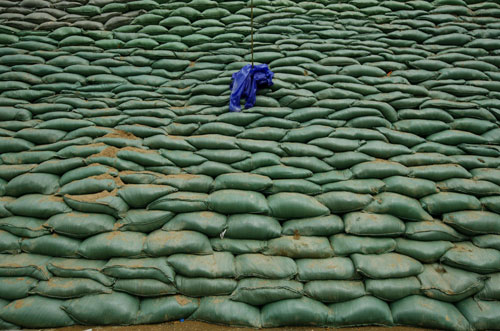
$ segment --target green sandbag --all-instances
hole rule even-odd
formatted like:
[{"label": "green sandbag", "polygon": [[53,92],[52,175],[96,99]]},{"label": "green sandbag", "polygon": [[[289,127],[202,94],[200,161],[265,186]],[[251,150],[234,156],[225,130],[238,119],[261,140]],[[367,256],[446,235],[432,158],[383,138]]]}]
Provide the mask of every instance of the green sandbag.
[{"label": "green sandbag", "polygon": [[261,327],[261,318],[259,309],[247,304],[230,300],[229,297],[220,296],[216,297],[205,297],[200,300],[200,307],[188,318],[191,320],[195,320],[226,325],[259,328]]},{"label": "green sandbag", "polygon": [[417,275],[423,271],[423,267],[421,263],[407,256],[395,253],[388,253],[384,254],[376,255],[367,254],[369,255],[353,254],[351,257],[356,268],[356,271],[370,278],[377,279],[394,278],[407,277]]},{"label": "green sandbag", "polygon": [[47,280],[50,278],[50,274],[47,268],[47,262],[51,259],[49,256],[45,256],[33,254],[26,254],[22,253],[17,255],[10,255],[0,254],[0,276],[10,277],[17,276],[26,276],[35,278],[41,280]]},{"label": "green sandbag", "polygon": [[111,289],[91,279],[79,278],[62,278],[54,277],[46,281],[41,281],[29,292],[32,294],[59,299],[68,299],[80,297],[87,295],[109,293],[111,293]]},{"label": "green sandbag", "polygon": [[396,238],[396,252],[409,256],[418,260],[425,263],[432,263],[438,261],[441,256],[454,246],[451,242],[447,241],[428,241],[424,242],[416,240],[410,240],[402,238]]},{"label": "green sandbag", "polygon": [[434,164],[436,165],[417,166],[411,168],[411,174],[413,177],[422,178],[434,181],[443,181],[452,178],[471,178],[472,176],[468,171],[461,166],[457,164]]},{"label": "green sandbag", "polygon": [[114,292],[110,294],[91,295],[76,299],[68,300],[62,304],[61,309],[74,319],[77,323],[85,325],[130,325],[135,321],[139,308],[140,303],[139,299],[124,293]]},{"label": "green sandbag", "polygon": [[135,297],[152,297],[166,295],[176,294],[177,290],[175,286],[171,284],[167,284],[155,279],[117,279],[113,286],[113,290],[119,292],[124,292],[131,295]]},{"label": "green sandbag", "polygon": [[310,182],[310,181],[302,179],[291,179],[289,180],[285,179],[280,180],[274,180],[271,188],[266,191],[267,194],[273,194],[283,192],[289,192],[302,193],[308,195],[314,195],[322,193],[322,188],[318,185]]},{"label": "green sandbag", "polygon": [[52,234],[29,239],[24,239],[21,243],[21,250],[25,252],[36,254],[46,255],[50,256],[67,257],[76,257],[81,242],[79,240],[66,237],[56,234]]},{"label": "green sandbag", "polygon": [[312,176],[312,171],[306,169],[288,166],[282,165],[274,165],[268,166],[261,167],[251,172],[262,175],[267,176],[273,179],[299,179],[306,178]]},{"label": "green sandbag", "polygon": [[498,213],[500,213],[500,197],[496,196],[493,196],[489,197],[485,197],[480,199],[480,201],[485,207],[493,212]]},{"label": "green sandbag", "polygon": [[220,190],[209,195],[208,202],[208,207],[212,210],[225,214],[250,213],[262,213],[266,214],[270,211],[265,198],[261,193],[249,191],[235,190]]},{"label": "green sandbag", "polygon": [[113,231],[115,221],[114,217],[104,214],[90,214],[75,212],[65,213],[52,216],[43,226],[54,232],[68,236],[78,238],[83,238],[103,232]]},{"label": "green sandbag", "polygon": [[414,294],[419,294],[421,285],[419,281],[416,277],[412,276],[412,277],[397,278],[387,279],[369,279],[365,280],[366,292],[379,298],[385,301],[393,301],[398,300],[407,296]]},{"label": "green sandbag", "polygon": [[185,295],[192,297],[200,297],[220,295],[227,295],[231,294],[237,285],[236,281],[232,279],[221,279],[199,278],[189,278],[177,275],[175,279],[175,285],[179,292]]},{"label": "green sandbag", "polygon": [[378,236],[395,237],[404,233],[405,229],[404,223],[399,219],[391,215],[375,214],[359,212],[354,212],[345,214],[343,218],[345,226],[345,232],[350,234],[364,236]]},{"label": "green sandbag", "polygon": [[347,280],[352,279],[355,275],[355,271],[354,266],[350,258],[342,257],[332,257],[334,258],[318,259],[300,259],[296,260],[297,267],[298,271],[297,280],[301,281],[320,280]]},{"label": "green sandbag", "polygon": [[[69,158],[71,159],[59,160],[60,159],[54,160],[49,160],[42,163],[33,170],[34,173],[48,173],[58,175],[63,175],[67,172],[76,168],[84,166],[84,160],[81,158]],[[60,184],[62,179],[59,179]]]},{"label": "green sandbag", "polygon": [[60,307],[65,301],[55,299],[47,298],[35,295],[22,299],[14,301],[0,310],[0,318],[6,321],[25,328],[47,328],[71,326],[74,322]]},{"label": "green sandbag", "polygon": [[469,195],[459,193],[445,192],[441,192],[424,197],[420,201],[423,207],[432,214],[436,215],[460,211],[465,210],[477,210],[481,209],[481,203],[476,197]]},{"label": "green sandbag", "polygon": [[20,238],[6,231],[0,230],[0,253],[9,253],[14,254],[19,252],[20,250]]},{"label": "green sandbag", "polygon": [[332,325],[338,327],[369,325],[379,325],[388,326],[393,325],[393,320],[390,309],[387,303],[377,298],[370,296],[364,296],[345,302],[331,304],[328,306],[330,310],[328,317],[328,325]]},{"label": "green sandbag", "polygon": [[137,324],[144,324],[159,323],[173,320],[177,320],[189,317],[198,307],[199,303],[197,299],[195,299],[179,295],[169,296],[155,298],[148,298],[141,300],[139,313],[135,322]]},{"label": "green sandbag", "polygon": [[125,213],[129,208],[127,204],[119,197],[114,196],[114,193],[104,191],[96,194],[78,195],[65,195],[64,200],[70,207],[80,212],[95,213],[102,213],[111,215],[115,217],[119,217],[119,215]]},{"label": "green sandbag", "polygon": [[217,177],[212,184],[212,188],[214,191],[226,189],[233,189],[253,191],[262,191],[268,188],[272,185],[271,179],[265,176],[258,175],[254,174],[242,174],[238,173],[236,174],[224,174]]},{"label": "green sandbag", "polygon": [[90,165],[86,167],[80,167],[69,171],[63,174],[60,179],[60,184],[63,186],[74,181],[84,179],[89,177],[102,175],[107,174],[115,176],[119,174],[112,168],[100,165]]},{"label": "green sandbag", "polygon": [[403,176],[407,175],[410,171],[408,168],[401,164],[395,162],[382,160],[375,161],[369,161],[355,164],[351,169],[354,177],[360,179],[378,178],[381,179],[392,176]]},{"label": "green sandbag", "polygon": [[209,278],[231,278],[235,277],[236,273],[234,257],[231,253],[225,252],[215,252],[211,255],[175,254],[168,257],[168,263],[173,267],[177,274],[188,277],[194,278],[198,277]]},{"label": "green sandbag", "polygon": [[497,301],[485,301],[479,300],[472,298],[468,298],[458,303],[457,306],[458,309],[470,323],[472,329],[477,330],[490,330],[497,329],[500,318],[498,312],[500,308],[500,303]]},{"label": "green sandbag", "polygon": [[329,236],[343,231],[344,227],[343,221],[339,216],[335,215],[330,215],[328,216],[324,216],[309,218],[305,218],[290,220],[283,223],[282,228],[282,235],[291,235],[314,236]]},{"label": "green sandbag", "polygon": [[455,242],[456,241],[464,241],[467,237],[458,232],[451,227],[442,222],[438,221],[425,221],[423,222],[416,222],[406,223],[405,236],[410,239],[414,240],[429,241],[436,241],[442,240]]},{"label": "green sandbag", "polygon": [[494,273],[488,275],[489,279],[486,279],[484,288],[479,292],[476,294],[476,298],[478,298],[484,300],[499,300],[500,298],[500,273]]},{"label": "green sandbag", "polygon": [[260,253],[264,251],[267,247],[267,241],[255,240],[230,239],[226,238],[220,239],[221,238],[211,238],[210,242],[214,251],[222,252],[223,251],[238,255],[238,254],[253,253]]},{"label": "green sandbag", "polygon": [[144,252],[150,256],[166,256],[178,253],[195,254],[205,255],[213,253],[210,243],[207,237],[201,233],[193,231],[170,231],[158,230],[149,234],[146,239],[144,245]]},{"label": "green sandbag", "polygon": [[34,147],[34,144],[26,140],[17,138],[7,137],[0,137],[0,150],[2,153],[26,151]]},{"label": "green sandbag", "polygon": [[135,257],[141,255],[144,243],[146,239],[146,234],[135,232],[126,232],[114,231],[112,232],[102,233],[91,237],[83,241],[79,248],[78,254],[88,259],[107,259],[113,257]]},{"label": "green sandbag", "polygon": [[317,281],[310,281],[305,284],[304,289],[304,294],[307,296],[319,301],[327,303],[342,302],[354,299],[365,295],[365,289],[362,281],[337,280],[319,280]]},{"label": "green sandbag", "polygon": [[291,280],[275,280],[255,278],[246,278],[239,281],[236,289],[231,296],[231,300],[242,302],[256,306],[263,305],[268,303],[282,300],[299,298],[302,296],[303,288],[302,283]]},{"label": "green sandbag", "polygon": [[49,218],[50,217],[57,214],[70,212],[71,210],[64,202],[62,198],[37,194],[29,194],[23,196],[8,204],[5,206],[9,211],[16,215],[31,217]]},{"label": "green sandbag", "polygon": [[283,300],[267,304],[262,309],[262,327],[295,326],[305,325],[310,326],[325,326],[329,312],[328,308],[320,302],[306,297],[303,297],[299,299],[291,299]]},{"label": "green sandbag", "polygon": [[421,284],[421,290],[423,294],[434,299],[447,302],[458,302],[479,292],[484,286],[484,280],[488,277],[483,277],[477,274],[445,265],[433,264],[431,265],[425,265],[422,273],[417,276]]},{"label": "green sandbag", "polygon": [[224,237],[235,239],[245,239],[266,240],[278,237],[281,235],[281,225],[277,220],[269,216],[246,214],[229,215],[227,222],[227,230],[225,233]]},{"label": "green sandbag", "polygon": [[400,194],[386,192],[375,195],[373,202],[368,205],[365,209],[366,211],[376,213],[387,213],[406,220],[413,221],[431,221],[433,218],[423,209],[418,201]]},{"label": "green sandbag", "polygon": [[143,232],[147,233],[158,229],[171,219],[175,215],[168,211],[153,210],[137,209],[127,211],[118,222],[114,225],[114,229],[118,228],[119,230],[124,231],[132,231]]},{"label": "green sandbag", "polygon": [[354,253],[371,254],[379,254],[391,252],[395,249],[396,243],[394,239],[390,238],[377,238],[353,236],[344,233],[340,233],[330,237],[330,241],[335,255],[342,256],[349,255]]},{"label": "green sandbag", "polygon": [[456,243],[454,247],[446,252],[441,259],[442,263],[455,267],[482,274],[500,271],[500,253],[497,249],[483,248],[479,248],[468,242],[464,242],[460,243]]},{"label": "green sandbag", "polygon": [[385,186],[384,182],[378,179],[356,179],[352,180],[348,180],[326,184],[322,186],[323,192],[336,191],[346,191],[354,193],[365,194],[376,194],[384,190]]},{"label": "green sandbag", "polygon": [[400,194],[408,196],[417,199],[421,198],[430,194],[437,193],[438,191],[435,183],[429,180],[416,178],[411,178],[400,176],[393,176],[384,179],[385,187],[386,191]]},{"label": "green sandbag", "polygon": [[200,232],[209,237],[217,237],[226,227],[226,216],[218,213],[205,211],[203,212],[194,212],[177,214],[164,225],[162,229],[168,231],[190,230]]},{"label": "green sandbag", "polygon": [[268,241],[267,249],[263,253],[267,255],[278,256],[285,256],[293,258],[325,258],[330,257],[334,254],[327,237],[308,237],[295,235],[293,236],[282,236],[279,238],[272,239]]},{"label": "green sandbag", "polygon": [[369,141],[364,144],[356,150],[356,151],[378,158],[388,158],[403,154],[410,154],[413,152],[409,148],[403,145],[386,143],[387,142],[378,141],[372,140],[374,141]]},{"label": "green sandbag", "polygon": [[295,263],[291,258],[279,256],[268,256],[260,254],[243,254],[238,256],[235,258],[236,272],[237,278],[254,277],[274,279],[289,279],[294,277],[297,272],[297,267]]},{"label": "green sandbag", "polygon": [[330,209],[331,213],[342,213],[362,209],[370,203],[373,199],[371,195],[365,194],[360,194],[348,192],[339,191],[337,192],[330,192],[318,195],[316,199]]},{"label": "green sandbag", "polygon": [[194,212],[199,211],[203,211],[207,209],[207,202],[209,195],[203,193],[187,192],[182,192],[178,192],[172,193],[162,197],[154,201],[147,206],[147,209],[156,210],[163,210],[178,213]]},{"label": "green sandbag", "polygon": [[279,218],[297,218],[321,216],[328,214],[328,209],[314,198],[298,193],[278,193],[268,197],[269,207],[273,216]]},{"label": "green sandbag", "polygon": [[12,216],[12,213],[8,210],[6,209],[6,205],[16,200],[12,197],[1,197],[0,195],[0,217],[7,217]]},{"label": "green sandbag", "polygon": [[500,234],[500,215],[491,212],[483,211],[460,211],[449,213],[443,215],[443,222],[449,224],[459,231],[467,235],[490,234]]},{"label": "green sandbag", "polygon": [[3,180],[8,181],[13,178],[19,175],[29,172],[37,166],[34,164],[16,165],[12,165],[0,164],[0,178],[5,179]]},{"label": "green sandbag", "polygon": [[500,235],[496,235],[492,234],[491,235],[487,235],[475,236],[472,238],[472,242],[475,246],[483,248],[492,248],[499,249],[500,251]]},{"label": "green sandbag", "polygon": [[36,286],[38,282],[36,279],[28,277],[0,277],[0,298],[8,300],[15,300],[27,297],[31,289]]},{"label": "green sandbag", "polygon": [[4,218],[0,219],[0,228],[20,237],[34,238],[49,234],[48,230],[43,227],[43,220],[35,218],[19,216],[11,216]]},{"label": "green sandbag", "polygon": [[486,181],[482,181],[467,179],[458,178],[454,178],[441,182],[437,183],[438,188],[442,191],[448,191],[468,194],[477,196],[477,197],[493,195],[500,195],[500,186],[490,182]]},{"label": "green sandbag", "polygon": [[172,268],[167,263],[166,258],[162,257],[156,258],[142,258],[138,259],[118,258],[113,258],[103,265],[101,269],[103,274],[111,277],[123,279],[155,279],[165,283],[173,283],[174,281],[175,274]]},{"label": "green sandbag", "polygon": [[106,261],[96,260],[76,259],[52,258],[46,267],[54,276],[69,278],[88,278],[97,281],[106,286],[110,286],[113,284],[114,280],[100,272],[101,268],[106,264]]},{"label": "green sandbag", "polygon": [[153,201],[163,196],[177,191],[177,189],[173,187],[164,185],[127,185],[123,187],[118,190],[118,195],[132,208],[143,208]]},{"label": "green sandbag", "polygon": [[[447,303],[417,295],[412,295],[391,303],[390,307],[395,324],[401,325],[416,326],[433,329],[458,330],[469,330],[470,328],[468,321],[453,304]],[[448,318],[443,318],[443,316],[448,316]]]}]

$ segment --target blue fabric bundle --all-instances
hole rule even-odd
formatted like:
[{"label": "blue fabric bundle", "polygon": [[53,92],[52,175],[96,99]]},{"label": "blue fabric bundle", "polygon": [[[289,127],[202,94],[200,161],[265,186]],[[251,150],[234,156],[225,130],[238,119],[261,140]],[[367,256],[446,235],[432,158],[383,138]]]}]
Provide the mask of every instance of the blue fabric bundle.
[{"label": "blue fabric bundle", "polygon": [[256,101],[257,88],[268,87],[273,84],[272,80],[274,73],[269,69],[267,64],[252,65],[248,64],[239,71],[232,75],[232,81],[230,87],[232,91],[230,98],[230,104],[229,108],[231,112],[237,112],[241,111],[241,105],[240,107],[241,97],[246,99],[245,108],[250,108],[254,106]]}]

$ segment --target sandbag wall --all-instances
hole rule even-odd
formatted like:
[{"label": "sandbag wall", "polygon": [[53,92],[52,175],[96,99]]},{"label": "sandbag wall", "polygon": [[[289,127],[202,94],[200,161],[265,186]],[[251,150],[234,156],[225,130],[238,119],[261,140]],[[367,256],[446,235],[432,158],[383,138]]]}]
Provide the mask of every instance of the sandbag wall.
[{"label": "sandbag wall", "polygon": [[275,74],[273,87],[259,92],[256,108],[228,114],[230,76],[250,61],[250,9],[246,1],[92,0],[88,1],[1,0],[0,8],[0,328],[41,328],[73,325],[131,325],[190,319],[237,326],[264,327],[291,325],[345,326],[364,325],[407,325],[456,330],[491,330],[500,326],[500,67],[500,5],[495,1],[460,0],[412,1],[326,1],[255,0],[255,62],[268,63]]}]

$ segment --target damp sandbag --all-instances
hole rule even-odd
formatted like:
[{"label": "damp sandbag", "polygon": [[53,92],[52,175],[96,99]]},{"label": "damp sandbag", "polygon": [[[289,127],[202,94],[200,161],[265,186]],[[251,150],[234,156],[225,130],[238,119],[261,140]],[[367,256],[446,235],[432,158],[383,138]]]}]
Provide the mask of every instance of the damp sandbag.
[{"label": "damp sandbag", "polygon": [[423,198],[420,200],[423,207],[427,210],[432,214],[441,214],[454,212],[464,210],[477,210],[481,209],[481,203],[477,198],[473,196],[460,193],[446,192],[441,192]]},{"label": "damp sandbag", "polygon": [[447,241],[427,241],[411,240],[403,238],[396,238],[396,245],[395,252],[403,254],[425,263],[432,263],[437,261],[450,249],[455,246],[451,242]]},{"label": "damp sandbag", "polygon": [[138,259],[118,258],[112,258],[102,266],[101,271],[104,275],[111,277],[123,279],[155,279],[167,283],[174,283],[175,271],[169,266],[165,257],[159,257],[157,258],[142,258]]},{"label": "damp sandbag", "polygon": [[350,234],[364,236],[382,236],[393,237],[401,235],[405,230],[405,225],[400,219],[391,215],[377,214],[358,212],[354,212],[345,214],[343,218],[345,226],[345,232]]},{"label": "damp sandbag", "polygon": [[156,298],[148,298],[141,300],[139,312],[135,322],[138,324],[144,324],[159,323],[173,320],[177,320],[189,317],[198,307],[199,303],[199,300],[180,295],[174,295],[172,296],[167,296]]},{"label": "damp sandbag", "polygon": [[263,305],[272,302],[289,299],[299,298],[302,296],[303,288],[302,283],[291,280],[279,280],[255,278],[246,278],[239,281],[235,290],[231,296],[231,300],[242,302],[256,306]]},{"label": "damp sandbag", "polygon": [[458,302],[479,292],[484,286],[484,280],[488,277],[484,277],[478,274],[460,269],[438,264],[428,264],[424,266],[424,271],[417,276],[421,284],[421,290],[423,294],[434,299],[447,302]]},{"label": "damp sandbag", "polygon": [[116,196],[111,192],[104,191],[96,194],[78,195],[65,195],[64,200],[68,206],[78,211],[86,213],[99,213],[108,214],[118,218],[120,214],[125,213],[129,208],[125,201],[119,197]]},{"label": "damp sandbag", "polygon": [[265,197],[261,193],[249,191],[237,190],[220,190],[209,195],[208,202],[208,206],[211,210],[225,214],[252,213],[268,214],[269,208]]},{"label": "damp sandbag", "polygon": [[112,293],[111,289],[94,280],[83,278],[64,278],[54,277],[46,281],[40,281],[34,288],[30,290],[31,294],[39,295],[52,298],[61,299],[68,299],[80,297],[87,295],[97,294]]},{"label": "damp sandbag", "polygon": [[330,312],[328,316],[328,325],[339,327],[369,325],[376,325],[389,326],[393,324],[393,320],[389,306],[387,303],[375,297],[369,296],[363,296],[349,301],[338,303],[334,303],[329,305]]},{"label": "damp sandbag", "polygon": [[173,187],[165,185],[140,185],[142,184],[134,185],[129,185],[124,186],[117,191],[118,195],[132,208],[143,208],[153,201],[163,196],[177,191],[177,189]]},{"label": "damp sandbag", "polygon": [[466,236],[458,232],[451,227],[440,221],[436,220],[437,221],[430,221],[416,222],[406,223],[405,235],[408,239],[424,241],[449,241],[453,242],[466,240]]},{"label": "damp sandbag", "polygon": [[58,214],[71,212],[71,208],[68,207],[62,198],[37,194],[27,194],[7,204],[6,207],[9,211],[16,215],[31,217],[48,218],[54,215]]},{"label": "damp sandbag", "polygon": [[212,184],[212,188],[214,191],[226,189],[232,189],[254,191],[264,191],[272,185],[272,182],[270,178],[265,176],[254,174],[244,173],[242,174],[238,173],[236,174],[224,174],[217,176]]},{"label": "damp sandbag", "polygon": [[75,321],[80,324],[87,325],[131,325],[135,320],[139,309],[140,299],[127,294],[118,292],[114,292],[110,294],[102,294],[85,296],[81,298],[73,299],[67,301],[62,304],[61,309],[69,315]]},{"label": "damp sandbag", "polygon": [[474,330],[489,330],[498,329],[498,324],[500,320],[498,312],[500,308],[500,302],[496,301],[485,301],[469,298],[460,302],[456,305],[458,309],[469,322],[471,326]]},{"label": "damp sandbag", "polygon": [[350,258],[344,257],[331,257],[333,258],[319,259],[297,259],[296,261],[298,274],[297,275],[297,280],[301,281],[324,280],[347,280],[352,279],[355,275],[355,268]]},{"label": "damp sandbag", "polygon": [[15,300],[27,297],[29,295],[29,291],[33,289],[37,284],[39,280],[29,277],[0,277],[0,298],[7,300]]},{"label": "damp sandbag", "polygon": [[223,296],[205,297],[200,300],[200,307],[188,318],[191,320],[195,320],[219,324],[248,327],[259,328],[261,327],[261,318],[259,309],[246,303],[233,301],[229,297]]},{"label": "damp sandbag", "polygon": [[113,231],[109,232],[103,233],[90,237],[83,241],[79,248],[78,254],[88,259],[107,259],[113,257],[136,257],[142,254],[143,246],[146,239],[146,234],[135,232],[129,232]]},{"label": "damp sandbag", "polygon": [[[391,303],[390,307],[395,324],[417,326],[425,328],[452,330],[469,330],[470,326],[467,320],[453,304],[444,302],[418,295],[412,295]],[[448,315],[448,319],[442,317]]]},{"label": "damp sandbag", "polygon": [[137,297],[152,297],[166,295],[176,294],[177,290],[175,286],[171,284],[167,284],[155,279],[117,279],[113,286],[113,290],[119,292],[123,292],[131,295]]},{"label": "damp sandbag", "polygon": [[419,281],[414,275],[410,277],[397,278],[385,279],[366,279],[365,282],[366,292],[385,301],[395,301],[410,295],[420,294],[421,285]]},{"label": "damp sandbag", "polygon": [[207,201],[210,196],[204,193],[190,192],[178,192],[172,193],[162,197],[154,201],[147,206],[147,209],[156,210],[160,210],[169,211],[177,213],[183,213],[190,212],[203,211],[207,209],[208,207]]},{"label": "damp sandbag", "polygon": [[299,193],[287,193],[283,192],[272,195],[268,197],[269,207],[273,216],[279,218],[300,218],[322,216],[328,214],[328,208],[313,198]]},{"label": "damp sandbag", "polygon": [[482,274],[500,271],[500,253],[497,249],[483,248],[479,248],[468,242],[463,242],[459,243],[456,243],[455,246],[446,252],[441,259],[441,262],[450,266]]},{"label": "damp sandbag", "polygon": [[[137,209],[133,209],[126,212],[116,223],[112,229],[116,229],[117,228],[122,231],[133,231],[149,233],[150,232],[158,229],[171,219],[175,215],[171,212],[167,211],[155,210]],[[110,229],[106,231],[112,231]]]},{"label": "damp sandbag", "polygon": [[101,273],[101,269],[106,263],[106,261],[100,260],[75,259],[57,258],[53,258],[47,265],[47,269],[54,275],[58,277],[71,278],[85,278],[92,279],[106,286],[111,286],[115,280]]},{"label": "damp sandbag", "polygon": [[322,216],[309,218],[305,218],[295,219],[287,221],[282,224],[282,234],[285,235],[317,236],[329,236],[343,231],[344,227],[344,223],[340,217],[336,215],[331,215],[327,216]]},{"label": "damp sandbag", "polygon": [[420,203],[416,200],[400,194],[387,192],[377,194],[374,199],[365,209],[365,211],[376,213],[387,213],[400,218],[411,221],[429,221],[433,218],[421,207]]},{"label": "damp sandbag", "polygon": [[13,301],[9,304],[0,310],[0,318],[6,321],[25,328],[46,328],[72,326],[74,322],[60,307],[64,302],[63,300],[53,299],[35,295],[29,297]]},{"label": "damp sandbag", "polygon": [[279,238],[272,239],[268,241],[267,248],[263,253],[267,255],[278,256],[285,256],[293,258],[325,258],[333,256],[333,251],[327,238],[323,237],[314,237],[295,235],[293,236],[282,236]]},{"label": "damp sandbag", "polygon": [[51,276],[49,271],[47,269],[47,264],[52,257],[33,254],[21,253],[23,254],[12,255],[0,254],[0,276],[5,277],[13,277],[17,276],[22,277],[30,277],[42,280],[48,280]]},{"label": "damp sandbag", "polygon": [[261,254],[243,254],[237,256],[235,259],[236,272],[237,278],[253,277],[275,279],[289,279],[294,277],[297,272],[297,267],[295,263],[291,258],[282,256],[268,256]]},{"label": "damp sandbag", "polygon": [[80,238],[85,238],[99,233],[111,231],[113,230],[115,222],[115,218],[110,215],[104,214],[90,214],[76,212],[64,213],[52,216],[42,225],[54,232],[71,237]]},{"label": "damp sandbag", "polygon": [[158,230],[149,234],[145,240],[144,245],[144,252],[150,256],[167,256],[178,253],[195,254],[205,255],[213,253],[209,240],[204,234],[194,231],[182,230],[184,231],[170,231]]},{"label": "damp sandbag", "polygon": [[329,310],[323,303],[306,297],[303,297],[299,299],[291,299],[283,300],[267,304],[262,309],[262,327],[295,326],[305,325],[310,326],[322,326],[326,325]]},{"label": "damp sandbag", "polygon": [[35,238],[31,238],[22,240],[21,245],[21,250],[25,252],[44,255],[62,257],[76,257],[81,241],[79,240],[63,236],[56,234],[46,235]]},{"label": "damp sandbag", "polygon": [[490,234],[500,234],[500,215],[486,211],[459,211],[457,212],[448,213],[443,215],[443,222],[450,225],[459,231],[467,235]]},{"label": "damp sandbag", "polygon": [[365,255],[359,254],[353,254],[351,257],[356,268],[356,271],[370,278],[377,279],[407,277],[417,275],[423,271],[423,267],[421,263],[414,259],[397,253],[388,253],[384,254],[376,255],[369,254]]},{"label": "damp sandbag", "polygon": [[168,257],[167,261],[174,269],[176,273],[184,276],[193,278],[197,277],[212,278],[231,278],[235,277],[236,273],[234,257],[231,253],[225,252],[215,252],[211,255],[175,254]]},{"label": "damp sandbag", "polygon": [[316,197],[317,200],[328,208],[333,213],[343,213],[357,210],[362,209],[369,204],[373,199],[371,195],[365,194],[360,194],[349,192],[338,191],[336,192],[330,192],[321,194]]},{"label": "damp sandbag", "polygon": [[185,295],[192,297],[200,297],[222,295],[227,295],[231,294],[236,287],[238,283],[233,279],[219,278],[215,279],[198,277],[196,278],[190,278],[179,275],[177,275],[175,279],[175,285],[179,292]]},{"label": "damp sandbag", "polygon": [[348,301],[365,295],[365,289],[362,281],[340,280],[318,280],[316,281],[310,281],[305,284],[304,289],[304,294],[309,297],[325,303],[331,303]]},{"label": "damp sandbag", "polygon": [[215,237],[221,234],[226,228],[227,217],[225,215],[213,212],[205,211],[201,212],[181,213],[176,215],[161,228],[166,231],[173,231],[188,230],[200,232],[209,237]]},{"label": "damp sandbag", "polygon": [[391,252],[396,248],[396,241],[391,238],[379,238],[355,236],[343,233],[339,233],[330,237],[330,242],[336,256],[346,256],[354,253],[371,254],[379,254]]}]

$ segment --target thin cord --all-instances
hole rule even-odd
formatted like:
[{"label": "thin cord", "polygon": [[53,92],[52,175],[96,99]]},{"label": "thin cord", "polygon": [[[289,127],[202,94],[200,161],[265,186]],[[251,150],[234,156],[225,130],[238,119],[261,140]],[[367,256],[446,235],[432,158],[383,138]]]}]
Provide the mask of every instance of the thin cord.
[{"label": "thin cord", "polygon": [[254,66],[254,45],[253,34],[254,30],[253,13],[253,0],[251,0],[251,55],[252,69]]}]

